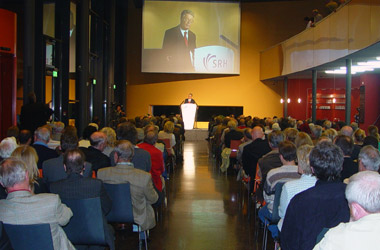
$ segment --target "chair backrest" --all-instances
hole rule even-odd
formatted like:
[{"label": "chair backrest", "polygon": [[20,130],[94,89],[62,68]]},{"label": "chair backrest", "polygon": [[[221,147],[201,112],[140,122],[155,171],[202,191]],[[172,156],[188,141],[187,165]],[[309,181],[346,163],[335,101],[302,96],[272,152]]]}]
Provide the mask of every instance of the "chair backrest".
[{"label": "chair backrest", "polygon": [[4,222],[4,227],[7,234],[11,242],[12,246],[15,250],[22,250],[26,249],[31,250],[42,250],[40,249],[49,250],[54,250],[53,243],[50,226],[49,224],[39,224],[23,225],[5,224]]},{"label": "chair backrest", "polygon": [[231,140],[230,145],[231,151],[230,158],[236,158],[237,156],[237,152],[239,148],[239,145],[243,142],[240,140]]},{"label": "chair backrest", "polygon": [[74,200],[67,199],[63,199],[62,203],[66,204],[73,212],[73,217],[71,218],[69,223],[65,226],[63,228],[69,240],[75,245],[107,245],[105,237],[105,230],[104,225],[106,224],[105,219],[102,212],[100,197],[95,198],[81,199],[72,199]]},{"label": "chair backrest", "polygon": [[134,222],[133,214],[133,210],[130,189],[130,183],[118,184],[110,184],[104,183],[105,188],[112,201],[112,207],[111,211],[107,214],[107,218],[108,222],[130,223]]},{"label": "chair backrest", "polygon": [[0,249],[3,250],[13,250],[13,248],[12,246],[9,238],[8,235],[5,230],[4,227],[3,223],[0,220]]},{"label": "chair backrest", "polygon": [[271,221],[274,223],[277,223],[280,219],[280,217],[278,211],[279,206],[280,202],[281,192],[282,194],[282,188],[285,182],[278,182],[275,186],[275,194],[273,206],[272,219]]},{"label": "chair backrest", "polygon": [[170,144],[170,139],[160,139],[164,142],[165,146],[165,147],[167,151],[169,156],[171,156],[172,151],[171,142]]}]

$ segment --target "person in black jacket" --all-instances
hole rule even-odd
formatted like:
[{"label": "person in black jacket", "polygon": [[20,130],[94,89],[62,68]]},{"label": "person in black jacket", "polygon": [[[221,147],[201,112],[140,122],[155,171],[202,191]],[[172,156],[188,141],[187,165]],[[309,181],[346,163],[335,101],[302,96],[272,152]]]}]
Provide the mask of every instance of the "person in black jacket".
[{"label": "person in black jacket", "polygon": [[331,228],[336,226],[342,222],[348,222],[350,219],[350,213],[348,204],[345,195],[346,185],[340,181],[340,176],[344,159],[342,150],[337,146],[327,141],[319,143],[314,147],[309,156],[310,164],[313,174],[318,180],[315,186],[304,191],[296,195],[290,202],[285,215],[280,237],[281,237],[281,249],[286,250],[311,250],[315,246],[317,237],[324,228]]},{"label": "person in black jacket", "polygon": [[53,112],[48,106],[47,104],[41,103],[37,103],[36,100],[36,96],[34,92],[32,92],[28,94],[28,99],[29,103],[24,105],[21,107],[20,120],[20,129],[25,129],[29,130],[33,133],[37,128],[46,124]]},{"label": "person in black jacket", "polygon": [[[112,202],[105,189],[102,181],[98,179],[89,178],[83,177],[85,157],[82,151],[78,149],[73,149],[65,152],[64,159],[64,165],[66,172],[68,175],[66,179],[55,182],[50,184],[50,189],[51,193],[58,194],[62,200],[83,199],[100,197],[102,211],[104,216],[108,214],[112,207]],[[105,228],[107,228],[106,237],[107,242],[109,243],[112,249],[114,249],[114,240],[113,231],[110,226],[105,225]]]}]

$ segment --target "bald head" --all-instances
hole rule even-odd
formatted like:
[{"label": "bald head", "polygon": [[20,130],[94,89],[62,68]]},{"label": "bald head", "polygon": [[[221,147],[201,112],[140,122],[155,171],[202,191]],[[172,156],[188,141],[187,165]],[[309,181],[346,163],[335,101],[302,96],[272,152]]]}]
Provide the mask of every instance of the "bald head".
[{"label": "bald head", "polygon": [[341,134],[351,137],[352,137],[353,133],[353,130],[351,126],[346,126],[342,127],[341,131],[340,129]]},{"label": "bald head", "polygon": [[90,143],[92,147],[96,148],[101,151],[103,151],[106,145],[106,140],[107,138],[105,133],[101,132],[95,132],[91,134],[90,139]]},{"label": "bald head", "polygon": [[255,126],[252,130],[252,140],[255,140],[259,138],[263,138],[264,134],[262,127],[258,126]]}]

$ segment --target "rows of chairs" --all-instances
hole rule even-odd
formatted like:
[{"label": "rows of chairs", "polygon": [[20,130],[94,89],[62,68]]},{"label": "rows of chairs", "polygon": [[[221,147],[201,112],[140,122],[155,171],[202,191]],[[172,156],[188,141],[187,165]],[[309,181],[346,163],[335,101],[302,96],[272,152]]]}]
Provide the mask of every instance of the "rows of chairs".
[{"label": "rows of chairs", "polygon": [[[108,223],[121,224],[132,224],[139,236],[139,249],[148,249],[148,236],[146,231],[142,231],[140,226],[134,224],[132,201],[130,193],[130,183],[124,184],[104,184],[105,188],[113,203],[112,209],[105,219],[102,213],[100,197],[95,198],[72,200],[62,200],[63,203],[70,207],[73,212],[73,216],[68,224],[63,228],[68,238],[75,246],[94,245],[106,246],[111,247],[107,238],[107,231]],[[13,248],[3,248],[8,249],[22,250],[27,249],[33,250],[48,249],[53,249],[52,237],[49,224],[17,225],[4,224],[5,231],[9,238]],[[176,164],[176,155],[181,158],[183,154],[183,139],[178,142],[175,147],[171,147],[169,139],[164,139],[165,147],[168,153],[168,157],[165,163],[168,175],[174,171]],[[158,221],[162,216],[162,202],[161,207],[155,207],[156,215]],[[92,177],[96,178],[95,171]],[[176,154],[172,154],[172,148]],[[42,170],[39,175],[42,177]]]},{"label": "rows of chairs", "polygon": [[[276,228],[278,223],[280,219],[278,210],[279,206],[282,189],[284,182],[280,182],[276,184],[274,201],[273,205],[272,218],[261,222],[258,215],[259,210],[265,205],[265,201],[262,200],[258,193],[262,190],[258,188],[261,183],[261,179],[258,174],[259,167],[257,164],[255,178],[253,181],[253,187],[250,186],[251,177],[241,179],[242,185],[246,190],[247,194],[247,211],[248,221],[251,217],[251,213],[253,213],[254,228],[254,232],[255,240],[258,241],[259,232],[262,228],[262,250],[267,250],[268,234],[271,230]],[[278,249],[279,245],[279,237],[277,236],[273,238],[274,244],[274,249]],[[240,196],[242,197],[243,190]],[[244,202],[244,199],[241,200]]]},{"label": "rows of chairs", "polygon": [[[63,228],[69,240],[76,246],[90,245],[107,246],[111,249],[110,239],[107,234],[108,223],[129,223],[133,225],[134,221],[132,203],[130,192],[130,184],[104,184],[107,192],[113,202],[113,206],[106,218],[102,215],[101,202],[99,197],[95,198],[68,200],[62,200],[62,202],[72,209],[73,215],[68,224]],[[49,224],[18,225],[4,224],[5,231],[9,238],[14,250],[22,250],[26,249],[33,250],[53,250],[53,243]],[[140,225],[134,225],[138,228],[139,238],[139,250],[144,245],[144,249],[148,249],[147,238],[147,231],[141,231]]]},{"label": "rows of chairs", "polygon": [[[247,214],[248,220],[251,221],[251,217],[253,214],[254,228],[254,233],[256,241],[258,241],[259,232],[262,228],[262,249],[267,250],[268,235],[270,227],[275,227],[280,219],[278,213],[278,207],[280,199],[282,188],[283,183],[278,183],[276,187],[274,206],[271,220],[268,220],[263,223],[259,220],[258,213],[259,209],[265,205],[265,201],[262,201],[259,197],[257,191],[261,182],[258,172],[259,167],[257,165],[256,170],[256,175],[253,180],[251,176],[241,176],[238,181],[242,182],[241,183],[239,196],[241,200],[239,207],[243,208],[246,201]],[[221,144],[220,137],[216,136],[210,138],[210,151],[215,159],[216,161],[216,166],[220,166],[221,162],[222,162],[221,157],[222,148]],[[237,170],[242,167],[237,160],[237,154],[239,147],[242,142],[241,140],[231,140],[231,145],[230,164],[229,168],[236,166]],[[274,241],[276,250],[279,245],[279,239],[275,237]],[[251,180],[255,184],[251,185]]]}]

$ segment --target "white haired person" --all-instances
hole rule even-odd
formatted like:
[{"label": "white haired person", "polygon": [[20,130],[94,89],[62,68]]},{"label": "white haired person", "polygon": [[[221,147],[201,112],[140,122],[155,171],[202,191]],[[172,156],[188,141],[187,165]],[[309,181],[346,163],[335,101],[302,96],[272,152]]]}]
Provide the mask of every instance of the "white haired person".
[{"label": "white haired person", "polygon": [[54,249],[67,250],[75,249],[67,237],[61,226],[65,226],[73,215],[72,210],[62,203],[58,195],[45,193],[34,195],[31,190],[28,169],[24,161],[13,157],[10,157],[0,163],[0,184],[7,189],[8,195],[6,199],[0,200],[0,221],[9,224],[36,224],[49,223],[50,225],[51,233]]},{"label": "white haired person", "polygon": [[349,205],[351,217],[350,222],[345,223],[341,223],[327,232],[324,237],[314,248],[314,250],[342,249],[346,250],[369,249],[377,249],[380,245],[380,226],[380,176],[377,172],[371,171],[362,171],[350,177],[345,193],[345,195]]},{"label": "white haired person", "polygon": [[0,161],[4,159],[9,158],[14,150],[15,149],[16,149],[18,145],[17,144],[16,139],[13,137],[8,137],[4,139],[0,142]]}]

